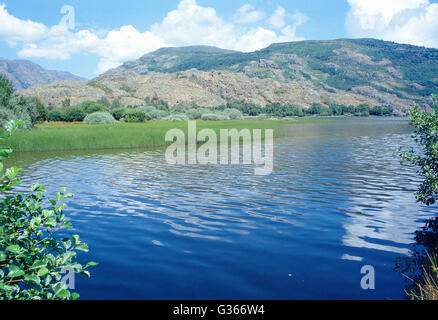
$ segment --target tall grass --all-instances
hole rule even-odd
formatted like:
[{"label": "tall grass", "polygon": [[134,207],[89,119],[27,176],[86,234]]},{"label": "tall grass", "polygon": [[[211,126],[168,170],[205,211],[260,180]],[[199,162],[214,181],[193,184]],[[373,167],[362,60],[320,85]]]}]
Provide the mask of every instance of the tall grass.
[{"label": "tall grass", "polygon": [[438,266],[437,257],[429,256],[430,262],[430,266],[423,266],[423,270],[421,279],[415,283],[414,288],[407,292],[408,297],[413,300],[438,300]]},{"label": "tall grass", "polygon": [[[175,128],[180,129],[187,134],[187,122],[168,122],[159,121],[137,124],[122,123],[103,125],[88,125],[81,123],[47,123],[38,125],[33,130],[17,132],[11,140],[9,145],[16,151],[26,152],[35,151],[54,151],[77,150],[102,149],[145,148],[163,146],[168,145],[165,141],[165,136],[167,131]],[[317,120],[275,121],[239,121],[197,121],[197,127],[198,131],[207,128],[214,129],[218,134],[221,129],[241,129],[246,128],[251,130],[256,129],[273,129],[277,138],[281,133],[280,127],[284,124],[311,122],[315,122]]]}]

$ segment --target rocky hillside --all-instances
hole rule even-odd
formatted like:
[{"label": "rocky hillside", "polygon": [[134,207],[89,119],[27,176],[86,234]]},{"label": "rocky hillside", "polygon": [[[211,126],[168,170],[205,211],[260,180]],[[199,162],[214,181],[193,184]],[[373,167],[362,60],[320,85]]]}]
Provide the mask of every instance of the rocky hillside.
[{"label": "rocky hillside", "polygon": [[46,70],[39,65],[27,60],[9,60],[0,58],[0,74],[5,76],[12,81],[14,88],[18,90],[21,89],[25,89],[40,85],[44,85],[63,80],[83,81],[87,80],[67,72]]},{"label": "rocky hillside", "polygon": [[330,41],[309,41],[275,44],[258,52],[244,53],[202,46],[179,48],[164,48],[144,56],[136,61],[126,63],[87,83],[78,83],[66,81],[26,90],[25,94],[39,96],[45,103],[60,106],[63,100],[70,99],[72,104],[107,97],[110,101],[119,100],[125,105],[142,105],[146,98],[164,100],[172,106],[181,103],[205,106],[216,106],[231,101],[242,101],[263,106],[274,103],[291,104],[309,107],[312,103],[355,105],[367,103],[372,106],[391,105],[395,107],[397,113],[402,114],[414,101],[427,104],[429,95],[438,91],[438,50],[370,39],[351,40],[345,39]]}]

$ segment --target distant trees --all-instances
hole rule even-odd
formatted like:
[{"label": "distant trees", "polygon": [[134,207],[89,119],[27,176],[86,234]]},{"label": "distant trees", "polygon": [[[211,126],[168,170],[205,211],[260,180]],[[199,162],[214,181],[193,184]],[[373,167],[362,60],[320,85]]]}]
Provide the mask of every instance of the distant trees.
[{"label": "distant trees", "polygon": [[13,92],[13,88],[11,83],[6,77],[2,76],[0,76],[0,106],[6,106]]},{"label": "distant trees", "polygon": [[269,115],[275,117],[289,117],[293,116],[297,117],[310,116],[357,116],[364,117],[372,115],[375,116],[392,116],[394,111],[393,107],[389,106],[381,106],[373,108],[366,104],[362,104],[358,106],[350,106],[339,104],[324,104],[316,103],[311,105],[310,108],[302,108],[301,106],[280,104],[281,103],[275,103],[262,107],[257,105],[240,102],[234,101],[236,102],[228,102],[226,106],[215,108],[221,110],[227,108],[231,108],[236,109],[249,116],[257,116],[263,114]]},{"label": "distant trees", "polygon": [[26,97],[14,93],[13,87],[10,81],[5,76],[0,76],[0,125],[3,126],[10,120],[23,120],[22,128],[29,129],[33,127],[36,122],[47,120],[48,114],[47,108],[43,105],[39,99],[35,97]]},{"label": "distant trees", "polygon": [[64,107],[60,109],[52,109],[47,115],[47,120],[52,121],[76,122],[80,122],[84,120],[87,115],[98,112],[108,112],[109,110],[108,106],[105,106],[97,102],[91,101],[86,101],[78,105],[70,106],[70,100],[64,100],[62,104]]}]

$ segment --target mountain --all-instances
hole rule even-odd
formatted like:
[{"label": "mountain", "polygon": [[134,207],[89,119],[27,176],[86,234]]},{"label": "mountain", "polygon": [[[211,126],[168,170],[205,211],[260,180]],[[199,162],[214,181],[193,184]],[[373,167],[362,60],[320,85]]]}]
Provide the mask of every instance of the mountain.
[{"label": "mountain", "polygon": [[257,104],[263,106],[274,103],[299,105],[306,108],[315,103],[330,104],[359,105],[366,102],[372,106],[391,105],[395,107],[396,113],[401,114],[415,102],[427,104],[430,94],[438,92],[438,50],[371,39],[342,39],[330,41],[306,41],[274,44],[257,52],[245,53],[204,46],[176,48],[164,48],[145,55],[138,60],[126,63],[86,83],[61,82],[27,90],[26,94],[39,96],[47,104],[59,106],[63,100],[70,99],[73,104],[89,99],[96,100],[105,96],[111,101],[118,99],[125,105],[143,105],[145,98],[164,100],[171,106],[182,103],[206,106],[216,106],[232,101],[239,101]]},{"label": "mountain", "polygon": [[12,81],[14,88],[18,90],[21,89],[25,89],[40,85],[44,85],[63,80],[83,81],[87,80],[67,72],[46,70],[39,65],[27,60],[9,60],[0,58],[0,74],[5,76]]}]

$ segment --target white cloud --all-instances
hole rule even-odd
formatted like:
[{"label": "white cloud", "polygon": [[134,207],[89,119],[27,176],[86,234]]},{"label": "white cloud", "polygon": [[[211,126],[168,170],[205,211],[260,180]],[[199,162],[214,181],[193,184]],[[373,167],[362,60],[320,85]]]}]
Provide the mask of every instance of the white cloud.
[{"label": "white cloud", "polygon": [[197,5],[196,0],[182,0],[179,4],[177,10],[169,12],[166,18],[160,23],[154,24],[151,28],[151,32],[175,46],[198,45],[228,46],[229,47],[234,45],[236,32],[233,24],[223,22],[216,14],[216,10],[212,8],[207,8]]},{"label": "white cloud", "polygon": [[286,20],[292,20],[293,22],[292,27],[290,28],[295,29],[299,26],[300,26],[306,22],[307,22],[308,18],[306,15],[297,10],[294,14],[290,14],[286,12],[286,11],[283,7],[279,6],[278,6],[274,13],[271,16],[268,20],[268,23],[272,26],[276,28],[284,28],[287,24]]},{"label": "white cloud", "polygon": [[237,23],[241,24],[254,23],[259,21],[263,19],[264,17],[264,13],[260,11],[255,10],[253,6],[249,4],[245,4],[237,10],[234,16],[234,21]]},{"label": "white cloud", "polygon": [[432,3],[428,0],[348,0],[350,6],[350,10],[347,15],[346,24],[347,31],[351,37],[371,37],[391,41],[431,47],[438,47],[438,4]]},{"label": "white cloud", "polygon": [[[154,24],[150,29],[142,32],[131,26],[123,26],[119,29],[111,30],[106,32],[89,30],[72,31],[61,25],[49,27],[37,22],[20,20],[7,12],[4,5],[0,5],[0,40],[5,40],[11,45],[17,46],[19,56],[25,58],[70,59],[74,54],[96,55],[100,58],[97,68],[97,72],[101,73],[124,62],[136,59],[147,53],[166,46],[210,45],[232,50],[251,51],[258,50],[277,42],[294,41],[303,39],[296,36],[296,29],[308,19],[299,12],[290,16],[294,21],[290,25],[282,24],[280,31],[269,30],[262,27],[246,28],[242,26],[238,28],[232,23],[224,21],[218,16],[215,9],[199,6],[195,0],[181,0],[176,10],[169,12],[165,18],[159,23]],[[244,6],[237,11],[250,13],[246,21],[254,21],[262,16],[252,7]],[[245,20],[240,19],[241,23]]]},{"label": "white cloud", "polygon": [[283,7],[279,6],[274,13],[268,20],[269,23],[273,26],[277,28],[281,28],[285,26],[286,24],[286,20],[285,22],[286,16],[286,11]]},{"label": "white cloud", "polygon": [[45,25],[38,23],[33,22],[29,20],[21,20],[9,14],[6,9],[4,4],[0,4],[0,38],[4,39],[12,45],[15,45],[16,42],[23,41],[31,41],[39,39],[46,33],[48,29]]}]

